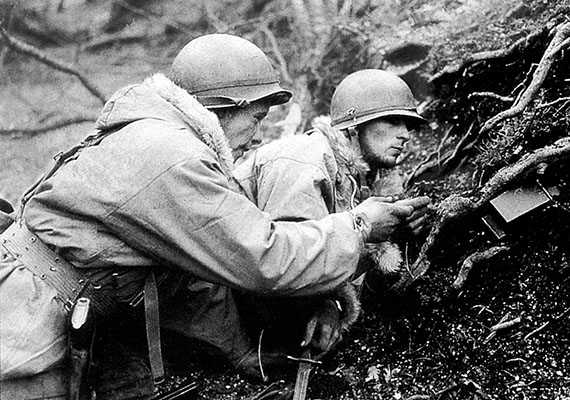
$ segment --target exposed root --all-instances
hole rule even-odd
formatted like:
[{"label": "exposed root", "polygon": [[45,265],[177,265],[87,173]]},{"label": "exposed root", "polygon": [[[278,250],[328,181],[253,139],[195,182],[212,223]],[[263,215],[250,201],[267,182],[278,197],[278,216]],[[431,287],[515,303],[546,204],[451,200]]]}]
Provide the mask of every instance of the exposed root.
[{"label": "exposed root", "polygon": [[570,138],[564,138],[551,145],[537,150],[523,157],[517,162],[498,171],[486,184],[481,190],[479,198],[476,202],[460,196],[453,195],[443,200],[438,209],[436,219],[424,243],[416,260],[408,272],[403,275],[398,282],[392,286],[391,290],[397,293],[401,293],[407,289],[410,284],[426,273],[430,266],[427,254],[432,247],[443,228],[451,222],[464,217],[468,214],[478,210],[490,200],[503,191],[507,185],[520,181],[531,173],[543,168],[552,163],[570,158]]},{"label": "exposed root", "polygon": [[463,262],[459,272],[455,280],[452,285],[453,288],[457,290],[462,288],[466,281],[471,270],[475,264],[480,262],[484,260],[488,260],[498,254],[509,249],[509,246],[494,246],[483,251],[477,252],[467,257]]},{"label": "exposed root", "polygon": [[547,31],[552,28],[547,26],[529,34],[513,43],[510,47],[502,49],[489,51],[485,51],[469,55],[460,63],[456,65],[448,65],[430,79],[431,83],[435,81],[447,74],[459,73],[470,65],[481,61],[485,61],[503,58],[516,53],[525,48],[532,42],[541,36]]},{"label": "exposed root", "polygon": [[506,110],[501,112],[488,120],[479,131],[479,136],[491,130],[501,122],[505,120],[513,117],[521,113],[527,106],[534,97],[544,82],[553,63],[557,54],[562,50],[570,46],[570,23],[564,23],[556,27],[556,33],[554,37],[545,52],[536,69],[531,82],[528,88],[523,93],[512,107]]}]

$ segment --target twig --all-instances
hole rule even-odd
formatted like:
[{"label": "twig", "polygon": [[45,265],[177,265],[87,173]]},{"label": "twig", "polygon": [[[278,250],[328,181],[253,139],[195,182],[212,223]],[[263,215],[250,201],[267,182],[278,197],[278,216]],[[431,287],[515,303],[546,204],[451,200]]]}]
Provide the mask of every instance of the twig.
[{"label": "twig", "polygon": [[480,135],[492,129],[501,122],[509,118],[511,118],[521,113],[534,97],[542,85],[555,58],[558,52],[570,45],[570,41],[568,37],[570,34],[570,23],[565,23],[558,26],[554,37],[542,57],[537,68],[534,73],[532,80],[529,86],[523,93],[517,101],[515,105],[508,109],[499,113],[485,122],[479,133]]},{"label": "twig", "polygon": [[431,396],[427,395],[415,394],[417,395],[413,395],[406,398],[405,400],[429,400]]},{"label": "twig", "polygon": [[118,34],[109,34],[101,35],[95,39],[81,46],[81,50],[95,50],[102,47],[111,45],[116,43],[125,42],[132,42],[146,38],[144,34],[138,33],[122,32]]},{"label": "twig", "polygon": [[555,317],[550,321],[548,321],[540,326],[540,327],[534,330],[528,334],[523,338],[523,340],[527,340],[532,336],[545,328],[552,322],[558,321],[559,320],[570,314],[570,307],[563,311],[562,313]]},{"label": "twig", "polygon": [[509,249],[509,246],[494,246],[483,251],[477,252],[467,257],[463,262],[459,272],[455,280],[452,285],[453,289],[458,289],[462,288],[465,283],[470,272],[474,265],[484,260],[488,260],[498,254]]},{"label": "twig", "polygon": [[491,327],[491,331],[495,332],[506,329],[510,328],[521,323],[522,321],[522,317],[518,317],[504,322],[502,322],[497,324]]},{"label": "twig", "polygon": [[20,135],[33,136],[50,131],[61,128],[71,125],[76,124],[87,122],[91,122],[96,120],[96,116],[79,116],[67,118],[47,124],[43,126],[34,128],[24,128],[4,129],[0,129],[0,135]]},{"label": "twig", "polygon": [[134,6],[124,0],[111,0],[115,3],[118,4],[122,7],[134,13],[142,16],[150,20],[153,20],[160,23],[164,25],[172,28],[182,33],[189,35],[192,33],[183,26],[175,22],[167,21],[163,18],[139,7]]},{"label": "twig", "polygon": [[543,108],[548,107],[563,101],[570,101],[570,97],[562,97],[551,102],[539,105],[537,108]]},{"label": "twig", "polygon": [[18,52],[28,55],[53,68],[60,71],[76,76],[85,87],[96,97],[103,103],[107,102],[105,96],[97,89],[95,85],[88,80],[85,76],[70,64],[53,58],[49,55],[33,46],[22,41],[14,37],[7,32],[4,27],[0,26],[0,34],[5,40],[9,47]]},{"label": "twig", "polygon": [[505,102],[513,102],[514,98],[506,96],[504,96],[491,92],[474,92],[468,95],[468,99],[470,99],[476,97],[488,97],[496,99]]}]

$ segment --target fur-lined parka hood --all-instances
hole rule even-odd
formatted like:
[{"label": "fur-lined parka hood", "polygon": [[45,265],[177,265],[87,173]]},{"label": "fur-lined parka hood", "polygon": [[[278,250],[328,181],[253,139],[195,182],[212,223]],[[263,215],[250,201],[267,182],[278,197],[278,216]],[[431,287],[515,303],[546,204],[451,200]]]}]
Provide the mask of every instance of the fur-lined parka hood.
[{"label": "fur-lined parka hood", "polygon": [[132,85],[117,91],[105,105],[96,123],[96,129],[103,131],[114,129],[139,120],[148,119],[154,119],[171,122],[178,122],[190,128],[199,138],[203,142],[216,153],[227,168],[231,170],[233,163],[233,159],[229,143],[221,127],[219,120],[215,114],[207,109],[193,96],[177,85],[162,74],[155,74],[140,84]]},{"label": "fur-lined parka hood", "polygon": [[322,133],[326,138],[332,150],[339,169],[339,173],[348,173],[354,176],[368,172],[370,168],[367,163],[363,160],[359,145],[351,142],[349,138],[346,137],[345,133],[336,129],[331,126],[331,120],[329,116],[320,116],[315,118],[312,122],[313,129]]}]

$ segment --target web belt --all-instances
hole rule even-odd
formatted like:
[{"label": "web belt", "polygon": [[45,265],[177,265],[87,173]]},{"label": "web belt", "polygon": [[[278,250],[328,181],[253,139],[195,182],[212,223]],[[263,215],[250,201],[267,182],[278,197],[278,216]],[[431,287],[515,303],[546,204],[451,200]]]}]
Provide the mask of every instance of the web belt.
[{"label": "web belt", "polygon": [[0,235],[0,243],[15,259],[19,261],[36,276],[43,280],[57,291],[57,295],[69,312],[79,297],[89,297],[95,310],[99,315],[109,315],[113,309],[113,302],[106,296],[102,295],[98,292],[99,286],[94,286],[90,280],[80,271],[49,248],[34,234],[27,227],[24,220],[17,220]]},{"label": "web belt", "polygon": [[[33,233],[28,229],[24,220],[20,219],[16,221],[0,234],[0,245],[26,268],[36,276],[43,280],[51,287],[56,290],[58,298],[63,304],[67,311],[71,310],[78,298],[83,297],[89,298],[94,309],[99,316],[108,316],[115,308],[113,300],[99,291],[100,286],[96,286],[79,270],[48,247]],[[151,272],[145,281],[144,300],[147,337],[151,370],[155,383],[160,382],[164,375],[164,370],[161,351],[157,287],[154,272]]]}]

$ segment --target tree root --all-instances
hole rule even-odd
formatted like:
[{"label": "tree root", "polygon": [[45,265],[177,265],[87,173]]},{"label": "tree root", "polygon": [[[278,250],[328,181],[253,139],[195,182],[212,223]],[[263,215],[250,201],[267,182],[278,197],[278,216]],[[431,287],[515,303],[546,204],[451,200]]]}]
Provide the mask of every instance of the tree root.
[{"label": "tree root", "polygon": [[49,55],[33,46],[22,41],[14,37],[7,32],[4,27],[0,26],[0,36],[3,37],[8,46],[18,52],[30,56],[47,65],[57,70],[76,76],[89,92],[99,99],[103,105],[106,101],[106,98],[97,88],[93,83],[80,72],[70,64],[53,58]]},{"label": "tree root", "polygon": [[[516,101],[510,108],[488,119],[474,136],[472,132],[473,124],[469,128],[466,134],[461,138],[453,151],[448,151],[439,160],[432,160],[433,153],[414,170],[406,180],[406,188],[418,177],[432,169],[439,168],[440,172],[445,170],[448,165],[458,158],[462,157],[465,150],[474,146],[478,139],[504,121],[522,113],[536,95],[545,80],[557,54],[564,49],[570,47],[570,22],[565,22],[554,27],[554,36],[544,53],[533,75],[531,82],[524,92],[515,99],[510,97],[488,92],[473,92],[467,97],[491,97],[506,102]],[[499,51],[478,53],[471,56],[467,63],[506,56],[518,50],[545,30],[540,30],[516,42],[510,47]],[[450,72],[445,70],[441,73]]]},{"label": "tree root", "polygon": [[427,254],[434,244],[441,231],[450,223],[464,217],[468,214],[477,211],[489,201],[504,190],[509,185],[522,180],[546,165],[570,158],[570,138],[562,138],[552,145],[544,147],[526,155],[517,162],[500,170],[489,180],[481,190],[477,201],[456,195],[452,195],[442,201],[438,208],[435,221],[424,243],[416,260],[407,273],[403,274],[399,281],[392,286],[391,291],[401,295],[413,282],[426,273],[430,266]]},{"label": "tree root", "polygon": [[431,77],[430,82],[434,82],[447,74],[454,74],[467,68],[468,66],[477,62],[486,61],[503,58],[516,53],[522,49],[526,48],[528,44],[535,40],[551,29],[552,27],[547,26],[533,32],[528,35],[518,40],[507,48],[496,50],[479,52],[467,56],[458,64],[446,66],[446,67],[432,77]]},{"label": "tree root", "polygon": [[479,132],[479,136],[489,131],[501,122],[505,120],[513,117],[521,113],[527,106],[534,97],[542,85],[554,61],[556,55],[562,50],[570,46],[570,23],[566,22],[557,26],[555,35],[542,57],[533,76],[532,80],[528,88],[525,90],[512,107],[502,112],[487,120]]},{"label": "tree root", "polygon": [[471,270],[475,264],[480,262],[484,260],[487,260],[504,251],[509,249],[509,246],[494,246],[483,251],[477,252],[472,254],[466,258],[463,262],[459,272],[455,280],[452,285],[452,288],[458,290],[462,288],[466,281]]}]

